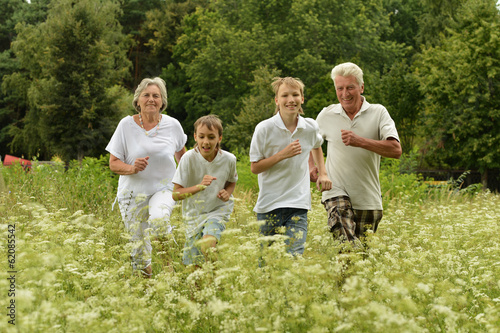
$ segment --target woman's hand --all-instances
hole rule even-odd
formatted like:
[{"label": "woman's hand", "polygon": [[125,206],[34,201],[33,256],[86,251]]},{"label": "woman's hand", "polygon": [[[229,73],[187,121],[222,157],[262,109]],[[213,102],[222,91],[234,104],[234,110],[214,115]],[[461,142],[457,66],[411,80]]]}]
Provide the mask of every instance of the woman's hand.
[{"label": "woman's hand", "polygon": [[149,156],[147,156],[143,158],[137,158],[134,163],[133,168],[134,166],[134,174],[136,174],[141,171],[145,170],[148,165]]}]

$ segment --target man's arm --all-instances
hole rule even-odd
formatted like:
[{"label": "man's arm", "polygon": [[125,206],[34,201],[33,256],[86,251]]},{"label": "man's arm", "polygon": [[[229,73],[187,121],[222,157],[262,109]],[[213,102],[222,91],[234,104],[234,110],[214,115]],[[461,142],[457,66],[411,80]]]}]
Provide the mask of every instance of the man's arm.
[{"label": "man's arm", "polygon": [[346,146],[350,146],[362,148],[376,153],[380,155],[386,157],[399,159],[402,153],[402,149],[399,141],[394,138],[390,137],[385,140],[376,140],[364,138],[355,134],[351,131],[341,130],[342,141]]},{"label": "man's arm", "polygon": [[313,156],[313,152],[311,151],[309,155],[308,163],[309,167],[310,181],[313,182],[317,182],[319,174],[319,171],[317,166],[315,165]]}]

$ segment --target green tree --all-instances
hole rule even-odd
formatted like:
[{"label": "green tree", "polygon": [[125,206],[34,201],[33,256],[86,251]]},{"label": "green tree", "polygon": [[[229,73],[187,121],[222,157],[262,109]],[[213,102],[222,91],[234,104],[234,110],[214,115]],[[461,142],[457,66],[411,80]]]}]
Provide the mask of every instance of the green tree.
[{"label": "green tree", "polygon": [[418,44],[422,46],[424,45],[435,46],[439,44],[442,37],[448,35],[448,28],[455,23],[458,10],[467,0],[441,0],[437,1],[433,0],[420,0],[425,9],[421,15],[419,15],[417,19],[419,23],[419,32],[417,36]]},{"label": "green tree", "polygon": [[448,37],[444,37],[436,47],[429,47],[424,50],[417,64],[417,73],[420,81],[422,92],[425,96],[426,135],[428,141],[425,147],[429,163],[466,168],[478,168],[482,173],[485,184],[488,169],[500,167],[500,106],[498,96],[500,85],[500,13],[496,7],[495,2],[490,0],[469,0],[458,11],[455,26],[447,30]]},{"label": "green tree", "polygon": [[205,0],[125,0],[120,2],[123,13],[120,17],[120,22],[123,27],[123,30],[130,40],[128,53],[128,57],[132,62],[132,74],[127,82],[130,89],[134,89],[143,78],[148,77],[154,77],[160,75],[162,68],[168,66],[171,60],[172,50],[178,36],[181,32],[181,21],[185,15],[195,10],[197,6],[204,6]]},{"label": "green tree", "polygon": [[[64,160],[81,159],[85,156],[97,156],[102,153],[123,111],[115,108],[119,104],[116,99],[125,92],[116,87],[128,74],[129,62],[126,58],[126,50],[125,37],[117,20],[119,9],[118,3],[111,0],[85,0],[76,2],[69,0],[52,1],[47,21],[38,25],[21,25],[17,27],[19,33],[13,48],[22,68],[28,72],[29,86],[28,91],[29,109],[21,124],[12,129],[14,137],[12,145],[23,147],[27,153],[32,155],[44,148],[45,158],[52,154],[59,154]],[[7,78],[13,81],[15,73]]]},{"label": "green tree", "polygon": [[253,71],[254,79],[251,85],[250,95],[242,99],[243,105],[241,112],[234,118],[233,122],[226,127],[224,144],[232,151],[243,151],[249,147],[255,127],[258,123],[272,116],[275,110],[274,93],[271,87],[272,78],[280,75],[279,71],[271,71],[265,67]]},{"label": "green tree", "polygon": [[[254,80],[254,71],[265,66],[279,71],[285,76],[300,77],[313,94],[308,95],[311,100],[318,102],[321,98],[315,94],[323,94],[321,81],[336,63],[349,60],[357,62],[369,71],[378,71],[386,66],[390,66],[401,49],[398,44],[381,38],[389,33],[390,27],[389,17],[383,6],[383,0],[335,2],[324,0],[289,1],[279,0],[265,2],[257,0],[235,1],[213,1],[205,8],[200,8],[183,19],[183,32],[174,48],[173,63],[163,74],[164,78],[181,78],[185,80],[173,92],[174,96],[179,93],[183,97],[173,96],[174,100],[183,101],[171,107],[174,114],[184,115],[185,123],[190,124],[203,114],[217,113],[226,124],[230,124],[242,110],[252,89],[251,84]],[[321,110],[311,110],[311,115],[316,114]],[[309,108],[306,100],[306,113]]]},{"label": "green tree", "polygon": [[15,39],[17,35],[15,29],[16,23],[25,22],[32,24],[36,24],[45,20],[47,13],[47,9],[49,0],[34,0],[29,3],[22,0],[0,0],[0,8],[2,8],[2,14],[0,17],[0,78],[2,78],[2,84],[0,88],[0,155],[10,154],[23,155],[21,150],[16,151],[9,148],[8,145],[11,141],[12,137],[9,133],[13,124],[17,123],[24,117],[27,107],[27,89],[26,78],[21,75],[17,75],[8,79],[4,77],[20,70],[18,62],[11,49],[11,44]]}]

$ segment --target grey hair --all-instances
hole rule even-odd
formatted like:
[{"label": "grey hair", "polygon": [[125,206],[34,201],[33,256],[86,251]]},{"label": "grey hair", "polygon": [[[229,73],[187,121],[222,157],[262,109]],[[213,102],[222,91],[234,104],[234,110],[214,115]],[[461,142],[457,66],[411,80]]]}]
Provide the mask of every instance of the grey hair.
[{"label": "grey hair", "polygon": [[349,76],[353,76],[356,78],[357,82],[360,87],[364,85],[363,76],[363,72],[360,67],[355,64],[350,62],[346,62],[338,65],[333,68],[331,73],[331,77],[335,85],[335,78],[338,76],[342,76],[344,77]]},{"label": "grey hair", "polygon": [[164,80],[159,77],[152,78],[154,79],[148,78],[144,78],[138,86],[134,94],[133,102],[132,103],[136,111],[140,113],[140,107],[138,104],[138,100],[140,96],[144,89],[150,85],[157,85],[160,90],[162,101],[162,105],[160,109],[160,113],[164,111],[167,107],[167,93],[166,84]]}]

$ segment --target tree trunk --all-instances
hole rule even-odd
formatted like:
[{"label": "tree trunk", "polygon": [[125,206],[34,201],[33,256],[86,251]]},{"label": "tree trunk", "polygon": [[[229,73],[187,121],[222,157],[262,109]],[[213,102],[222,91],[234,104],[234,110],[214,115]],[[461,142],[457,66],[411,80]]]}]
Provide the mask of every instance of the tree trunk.
[{"label": "tree trunk", "polygon": [[484,172],[481,173],[481,182],[484,190],[488,188],[488,169],[485,169]]}]

